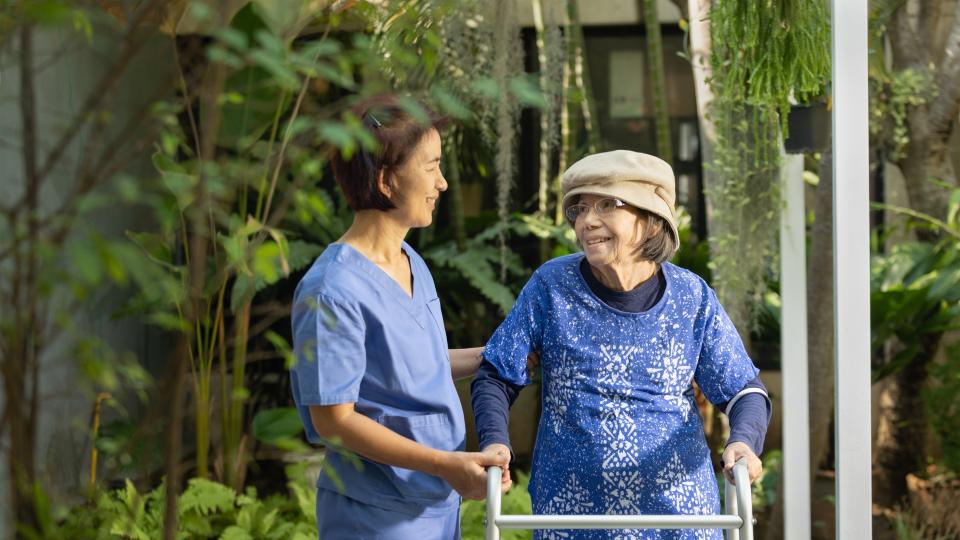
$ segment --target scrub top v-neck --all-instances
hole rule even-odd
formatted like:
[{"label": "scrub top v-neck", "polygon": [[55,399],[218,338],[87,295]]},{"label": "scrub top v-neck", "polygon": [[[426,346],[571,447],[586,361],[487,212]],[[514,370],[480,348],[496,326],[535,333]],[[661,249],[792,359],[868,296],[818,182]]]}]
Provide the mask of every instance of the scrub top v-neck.
[{"label": "scrub top v-neck", "polygon": [[[383,270],[350,245],[335,242],[321,254],[296,288],[292,317],[295,364],[291,371],[293,395],[310,442],[322,441],[310,420],[308,406],[355,403],[356,410],[390,429],[421,444],[445,451],[463,451],[465,443],[465,428],[461,405],[451,377],[446,336],[436,288],[425,262],[406,242],[402,247],[408,257],[412,274],[412,296]],[[334,491],[366,504],[417,515],[440,515],[459,504],[459,496],[443,479],[421,472],[390,466],[360,458],[360,467],[337,452],[328,451],[326,460],[344,487],[342,493],[330,474],[321,474],[317,488]]]}]

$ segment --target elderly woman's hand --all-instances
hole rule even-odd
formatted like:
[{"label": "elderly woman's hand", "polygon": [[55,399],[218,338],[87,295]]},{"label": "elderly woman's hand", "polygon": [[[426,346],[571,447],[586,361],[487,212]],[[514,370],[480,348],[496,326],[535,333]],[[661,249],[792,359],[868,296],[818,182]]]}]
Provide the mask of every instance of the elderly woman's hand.
[{"label": "elderly woman's hand", "polygon": [[752,484],[761,474],[763,469],[762,462],[758,456],[754,453],[748,445],[739,441],[728,443],[723,453],[721,459],[723,466],[723,472],[726,477],[731,483],[735,483],[733,476],[733,468],[736,462],[742,458],[746,458],[746,462],[750,481]]},{"label": "elderly woman's hand", "polygon": [[505,445],[497,443],[494,443],[482,449],[482,454],[493,454],[498,459],[506,459],[505,465],[497,464],[502,468],[501,485],[501,493],[505,495],[512,486],[512,480],[509,468],[509,464],[511,453],[509,448]]}]

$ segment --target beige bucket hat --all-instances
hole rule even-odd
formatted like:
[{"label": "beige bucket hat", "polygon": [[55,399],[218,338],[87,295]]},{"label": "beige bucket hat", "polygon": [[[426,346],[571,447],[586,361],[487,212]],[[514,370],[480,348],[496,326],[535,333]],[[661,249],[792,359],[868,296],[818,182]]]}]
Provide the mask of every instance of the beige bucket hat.
[{"label": "beige bucket hat", "polygon": [[663,217],[670,226],[676,246],[680,247],[675,206],[675,178],[671,166],[663,160],[655,156],[627,150],[616,150],[586,156],[569,167],[562,176],[563,210],[576,203],[579,195],[589,194],[614,197],[632,206]]}]

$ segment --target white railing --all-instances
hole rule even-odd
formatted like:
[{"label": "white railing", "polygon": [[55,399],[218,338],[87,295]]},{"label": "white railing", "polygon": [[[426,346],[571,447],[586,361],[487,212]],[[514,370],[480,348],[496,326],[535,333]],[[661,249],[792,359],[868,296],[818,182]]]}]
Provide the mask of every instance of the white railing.
[{"label": "white railing", "polygon": [[751,489],[745,460],[741,459],[734,466],[735,485],[725,479],[725,513],[720,515],[501,515],[501,469],[497,467],[488,467],[485,530],[485,540],[500,540],[500,529],[627,529],[642,528],[665,529],[695,529],[710,528],[727,530],[727,540],[753,540],[753,523]]}]

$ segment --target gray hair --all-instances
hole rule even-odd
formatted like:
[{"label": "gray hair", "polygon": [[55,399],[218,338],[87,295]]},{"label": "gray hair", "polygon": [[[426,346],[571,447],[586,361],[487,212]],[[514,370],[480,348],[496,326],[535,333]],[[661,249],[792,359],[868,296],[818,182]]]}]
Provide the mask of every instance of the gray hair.
[{"label": "gray hair", "polygon": [[641,209],[637,209],[641,219],[644,223],[642,236],[637,249],[637,253],[642,259],[651,261],[659,265],[671,259],[676,252],[677,248],[670,225],[660,216]]}]

